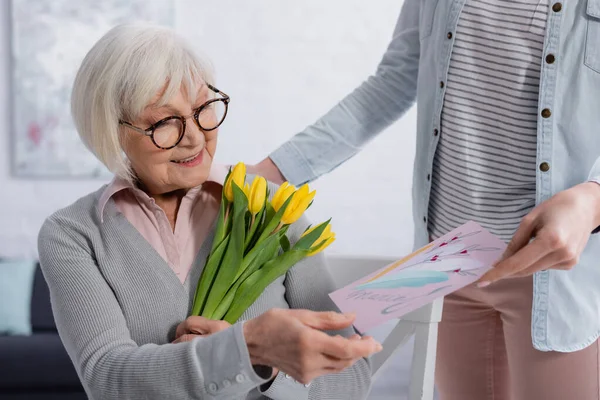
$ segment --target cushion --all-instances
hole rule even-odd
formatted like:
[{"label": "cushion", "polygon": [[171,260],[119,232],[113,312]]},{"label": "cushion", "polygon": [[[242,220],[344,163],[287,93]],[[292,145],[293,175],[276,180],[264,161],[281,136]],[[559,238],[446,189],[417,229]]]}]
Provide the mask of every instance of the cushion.
[{"label": "cushion", "polygon": [[31,312],[30,308],[34,274],[36,263],[32,261],[0,260],[0,334],[15,335],[27,335],[31,334]]},{"label": "cushion", "polygon": [[33,332],[43,332],[47,331],[56,332],[56,327],[51,307],[49,290],[38,263],[35,273],[33,285],[33,292],[31,300],[31,323]]},{"label": "cushion", "polygon": [[4,390],[28,390],[33,391],[40,390],[49,391],[70,388],[70,390],[82,390],[79,379],[68,355],[57,333],[35,333],[30,336],[0,336],[0,399]]}]

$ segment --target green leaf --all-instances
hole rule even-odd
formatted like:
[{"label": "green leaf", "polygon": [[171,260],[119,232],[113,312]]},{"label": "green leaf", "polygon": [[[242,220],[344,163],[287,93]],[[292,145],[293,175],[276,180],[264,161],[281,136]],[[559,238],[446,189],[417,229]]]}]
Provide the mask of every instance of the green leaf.
[{"label": "green leaf", "polygon": [[259,243],[272,233],[278,226],[285,211],[288,206],[292,200],[293,196],[289,196],[285,203],[282,206],[266,224],[266,225],[257,241]]},{"label": "green leaf", "polygon": [[[223,319],[231,324],[234,325],[254,301],[256,301],[262,292],[250,292],[252,287],[259,283],[261,276],[261,270],[257,270],[246,279],[238,289],[234,298],[236,302],[226,313]],[[241,300],[245,303],[236,303]],[[238,297],[237,293],[241,293]]]},{"label": "green leaf", "polygon": [[324,222],[317,226],[314,230],[307,234],[301,237],[294,245],[293,249],[300,250],[309,250],[319,238],[329,223],[330,223],[331,219]]},{"label": "green leaf", "polygon": [[265,221],[264,219],[265,226],[270,222],[276,213],[271,203],[269,202],[266,203],[265,214]]},{"label": "green leaf", "polygon": [[265,241],[266,245],[262,249],[255,259],[253,261],[237,280],[240,283],[244,280],[252,273],[256,270],[260,269],[263,265],[276,257],[280,251],[280,239],[278,236],[274,236],[267,241]]},{"label": "green leaf", "polygon": [[[255,232],[249,243],[246,245],[245,254],[248,254],[257,244],[259,237],[262,233],[275,213],[275,212],[271,204],[267,202],[264,209],[263,208],[260,220]],[[268,214],[271,213],[271,216]],[[257,218],[258,221],[258,215]]]},{"label": "green leaf", "polygon": [[210,317],[212,319],[222,319],[229,309],[233,301],[236,292],[239,287],[246,279],[250,275],[257,270],[264,264],[275,257],[279,249],[279,242],[275,238],[262,242],[266,244],[257,255],[239,277],[236,278],[235,282],[215,311]]},{"label": "green leaf", "polygon": [[212,315],[233,283],[243,258],[245,229],[245,214],[247,210],[247,199],[243,191],[234,183],[232,183],[234,197],[232,226],[228,245],[213,285],[208,295],[205,307],[202,312],[202,316],[212,316]]},{"label": "green leaf", "polygon": [[267,262],[264,266],[247,277],[240,286],[237,291],[231,306],[224,318],[224,320],[232,324],[236,322],[243,314],[260,296],[269,285],[279,277],[283,275],[293,266],[306,257],[309,251],[301,250],[290,250]]},{"label": "green leaf", "polygon": [[196,289],[191,316],[197,316],[201,315],[209,293],[211,289],[222,259],[229,240],[229,235],[216,248],[212,254],[208,256]]},{"label": "green leaf", "polygon": [[234,299],[236,290],[239,285],[233,287],[228,291],[223,299],[219,304],[213,314],[209,316],[205,315],[204,317],[212,320],[222,320],[225,315],[228,311]]},{"label": "green leaf", "polygon": [[[228,212],[230,208],[229,202],[225,196],[224,191],[222,191],[220,209],[217,221],[212,247],[210,254],[214,253],[215,249],[220,245],[227,235],[230,225],[231,217]],[[229,177],[231,173],[231,167],[225,181],[226,182]]]},{"label": "green leaf", "polygon": [[[250,244],[252,243],[252,239],[255,235],[259,226],[261,225],[261,221],[263,217],[264,213],[264,207],[255,217],[253,222],[251,226],[249,226],[249,230],[245,241],[245,252],[247,252],[250,248]],[[252,218],[250,221],[252,222]]]},{"label": "green leaf", "polygon": [[[237,281],[239,278],[249,267],[255,260],[258,256],[264,257],[263,250],[266,249],[272,249],[274,246],[278,251],[279,245],[279,236],[275,234],[268,237],[263,241],[255,246],[243,259],[239,269],[238,270],[234,280]],[[272,258],[271,256],[263,261],[263,263]]]},{"label": "green leaf", "polygon": [[284,252],[289,251],[291,247],[291,245],[287,236],[286,235],[282,235],[280,238],[280,243],[282,248]]},{"label": "green leaf", "polygon": [[[250,224],[252,215],[251,215],[250,211],[247,211],[245,214],[245,224],[246,228],[250,228]],[[248,233],[248,229],[246,229],[246,237]]]},{"label": "green leaf", "polygon": [[227,200],[223,197],[221,202],[219,214],[217,218],[217,223],[215,229],[215,233],[210,254],[212,254],[225,238],[228,232],[227,233],[230,218],[227,214],[227,210],[229,207]]}]

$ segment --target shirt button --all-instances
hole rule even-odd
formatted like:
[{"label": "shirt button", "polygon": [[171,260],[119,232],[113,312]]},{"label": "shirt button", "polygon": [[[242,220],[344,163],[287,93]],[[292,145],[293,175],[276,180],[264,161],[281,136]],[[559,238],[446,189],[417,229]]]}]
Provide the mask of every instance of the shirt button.
[{"label": "shirt button", "polygon": [[238,374],[235,378],[237,383],[243,383],[245,380],[245,376],[242,374]]},{"label": "shirt button", "polygon": [[430,181],[431,177],[431,176],[429,173],[427,176],[427,181]]},{"label": "shirt button", "polygon": [[216,383],[213,382],[208,385],[208,390],[213,393],[216,393],[218,391],[218,387]]},{"label": "shirt button", "polygon": [[442,81],[440,81],[440,88],[444,88],[444,82]]},{"label": "shirt button", "polygon": [[423,217],[423,220],[426,224],[427,220],[427,217]]},{"label": "shirt button", "polygon": [[292,379],[290,375],[289,374],[285,374],[285,378],[290,379]]},{"label": "shirt button", "polygon": [[307,388],[311,385],[308,383],[303,385],[305,386],[303,387]]},{"label": "shirt button", "polygon": [[553,64],[555,61],[555,56],[552,54],[548,54],[545,59],[548,64]]},{"label": "shirt button", "polygon": [[549,118],[551,115],[551,110],[547,108],[546,108],[542,110],[541,115],[544,118]]},{"label": "shirt button", "polygon": [[450,39],[452,39],[453,35],[452,32],[448,32],[447,34],[447,38]]},{"label": "shirt button", "polygon": [[231,382],[228,380],[224,380],[223,383],[223,387],[226,388],[227,388],[231,386]]},{"label": "shirt button", "polygon": [[560,12],[562,9],[562,3],[558,2],[556,3],[552,6],[552,10],[555,12]]},{"label": "shirt button", "polygon": [[433,136],[438,136],[439,132],[438,129],[434,129],[433,133],[435,135]]},{"label": "shirt button", "polygon": [[546,162],[542,162],[539,167],[539,168],[542,172],[546,172],[549,171],[550,167],[550,165]]}]

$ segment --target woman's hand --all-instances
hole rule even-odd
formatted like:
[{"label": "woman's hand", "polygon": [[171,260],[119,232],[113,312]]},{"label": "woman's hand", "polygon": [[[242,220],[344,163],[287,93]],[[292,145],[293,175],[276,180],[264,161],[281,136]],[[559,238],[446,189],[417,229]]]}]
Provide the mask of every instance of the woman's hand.
[{"label": "woman's hand", "polygon": [[589,239],[591,232],[600,225],[600,185],[593,182],[588,182],[558,193],[554,196],[541,204],[524,217],[519,227],[508,246],[501,260],[479,280],[478,286],[484,287],[495,281],[508,277],[520,277],[530,275],[541,270],[552,269],[569,270],[578,263],[579,258]]},{"label": "woman's hand", "polygon": [[330,336],[320,330],[339,330],[349,327],[354,320],[354,316],[329,312],[315,312],[307,310],[295,310],[273,309],[258,317],[244,323],[244,333],[250,356],[253,365],[267,365],[284,372],[303,384],[309,383],[316,378],[323,375],[339,372],[349,367],[362,358],[367,357],[381,350],[382,346],[370,337],[361,338],[355,334],[352,338],[345,338],[341,336]]},{"label": "woman's hand", "polygon": [[199,336],[208,336],[228,328],[231,326],[227,321],[211,320],[198,316],[191,316],[177,326],[175,335],[176,337],[173,343],[177,343],[190,341]]},{"label": "woman's hand", "polygon": [[286,180],[279,169],[271,159],[267,157],[259,163],[255,165],[247,165],[247,172],[251,174],[262,176],[269,181],[280,185]]}]

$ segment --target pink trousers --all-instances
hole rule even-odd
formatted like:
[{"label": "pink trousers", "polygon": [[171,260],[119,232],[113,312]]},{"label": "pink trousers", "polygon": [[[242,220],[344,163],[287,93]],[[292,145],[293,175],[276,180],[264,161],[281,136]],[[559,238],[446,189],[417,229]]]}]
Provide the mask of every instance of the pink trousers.
[{"label": "pink trousers", "polygon": [[439,326],[438,353],[436,368],[436,383],[441,400],[600,400],[600,357],[598,342],[582,350],[572,353],[542,352],[533,348],[531,336],[531,313],[533,292],[532,277],[502,280],[482,290],[472,285],[445,298],[442,322]]}]

